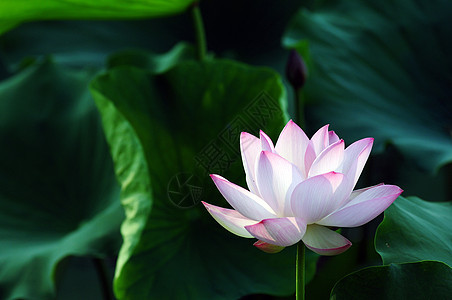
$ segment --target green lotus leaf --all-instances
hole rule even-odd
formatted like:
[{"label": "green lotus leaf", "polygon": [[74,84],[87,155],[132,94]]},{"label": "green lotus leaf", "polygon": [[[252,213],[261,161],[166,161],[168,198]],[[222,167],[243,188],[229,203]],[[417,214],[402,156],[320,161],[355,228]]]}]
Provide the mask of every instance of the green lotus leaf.
[{"label": "green lotus leaf", "polygon": [[305,89],[306,115],[309,124],[315,128],[328,122],[346,140],[355,140],[367,136],[375,137],[375,149],[381,151],[386,143],[391,143],[410,161],[425,170],[434,171],[452,160],[452,141],[450,137],[452,108],[450,97],[452,90],[452,72],[450,56],[452,49],[452,20],[449,15],[452,8],[452,2],[439,0],[423,2],[396,0],[389,4],[381,1],[337,1],[315,11],[301,10],[295,15],[286,32],[283,41],[285,46],[298,48],[305,39],[309,42],[312,66],[309,79]]},{"label": "green lotus leaf", "polygon": [[384,264],[411,262],[423,260],[438,260],[452,266],[452,233],[450,229],[452,226],[452,202],[428,202],[416,197],[410,197],[406,198],[400,197],[384,212],[384,219],[377,230],[375,241],[375,248],[382,258]]},{"label": "green lotus leaf", "polygon": [[60,261],[70,256],[88,256],[103,257],[117,254],[121,241],[119,227],[124,217],[119,198],[119,187],[116,181],[113,165],[103,133],[98,112],[88,92],[88,85],[94,74],[90,71],[74,71],[61,68],[48,60],[33,65],[0,84],[0,202],[0,299],[53,299],[55,295],[55,282]]},{"label": "green lotus leaf", "polygon": [[152,54],[146,51],[133,49],[134,50],[125,50],[114,54],[110,56],[107,62],[108,69],[123,65],[126,66],[133,66],[151,71],[154,73],[163,73],[181,61],[193,59],[195,58],[195,52],[194,47],[186,43],[182,42],[177,44],[167,52],[162,54]]},{"label": "green lotus leaf", "polygon": [[[21,68],[25,61],[35,58],[44,57],[51,55],[53,61],[61,65],[76,68],[83,68],[90,67],[101,68],[105,66],[105,62],[111,54],[117,63],[118,56],[128,55],[129,61],[133,54],[141,54],[140,49],[150,49],[154,52],[161,53],[167,52],[177,54],[170,49],[182,40],[187,40],[187,37],[180,36],[170,30],[174,27],[188,27],[185,23],[179,25],[182,19],[191,25],[190,19],[183,15],[174,17],[140,20],[95,21],[87,20],[44,21],[25,23],[4,34],[0,38],[0,54],[3,63],[9,70],[14,71]],[[175,49],[179,49],[181,54],[189,48],[186,44],[177,45]],[[36,43],[36,37],[39,37],[39,43]]]},{"label": "green lotus leaf", "polygon": [[331,294],[331,299],[341,300],[342,299],[376,299],[380,300],[387,299],[448,299],[452,291],[452,268],[443,263],[435,261],[422,261],[422,262],[398,264],[392,264],[384,266],[370,267],[353,273],[340,280],[335,286]]},{"label": "green lotus leaf", "polygon": [[133,1],[121,0],[99,0],[95,1],[83,0],[72,0],[68,1],[54,0],[43,0],[39,1],[29,0],[4,0],[0,2],[0,18],[3,20],[0,24],[0,34],[11,28],[13,23],[20,23],[26,21],[42,20],[61,19],[116,19],[127,18],[125,19],[160,17],[179,13],[185,10],[194,0],[137,0]]},{"label": "green lotus leaf", "polygon": [[370,267],[353,273],[340,280],[335,286],[331,295],[331,299],[447,299],[452,291],[452,262],[450,254],[452,250],[452,236],[449,229],[452,224],[452,202],[428,202],[415,197],[399,197],[385,212],[385,218],[378,228],[375,239],[375,246],[377,251],[383,259],[384,266]]}]

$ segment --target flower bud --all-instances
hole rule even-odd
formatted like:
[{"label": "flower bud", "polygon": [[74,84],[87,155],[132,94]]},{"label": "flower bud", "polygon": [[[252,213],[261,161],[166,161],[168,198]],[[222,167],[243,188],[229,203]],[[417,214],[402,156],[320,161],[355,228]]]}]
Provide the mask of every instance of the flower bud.
[{"label": "flower bud", "polygon": [[295,49],[291,49],[286,66],[286,76],[291,85],[298,91],[304,84],[306,80],[308,74],[306,66],[302,58]]}]

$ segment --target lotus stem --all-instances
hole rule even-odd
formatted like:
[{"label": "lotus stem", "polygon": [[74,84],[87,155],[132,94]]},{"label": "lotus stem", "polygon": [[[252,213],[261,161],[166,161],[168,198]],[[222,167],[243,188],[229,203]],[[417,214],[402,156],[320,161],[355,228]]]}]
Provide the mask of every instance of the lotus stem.
[{"label": "lotus stem", "polygon": [[205,59],[206,55],[206,50],[207,48],[206,43],[205,32],[201,13],[199,8],[199,4],[200,3],[196,2],[192,4],[192,15],[195,32],[196,38],[196,43],[197,57],[199,61],[201,61]]},{"label": "lotus stem", "polygon": [[296,300],[304,300],[305,298],[305,246],[304,244],[301,240],[297,245],[296,267]]}]

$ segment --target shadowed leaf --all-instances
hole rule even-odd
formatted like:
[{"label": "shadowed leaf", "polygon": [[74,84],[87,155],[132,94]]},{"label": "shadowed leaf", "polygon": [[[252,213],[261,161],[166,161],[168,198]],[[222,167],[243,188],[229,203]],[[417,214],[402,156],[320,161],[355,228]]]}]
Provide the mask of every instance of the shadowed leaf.
[{"label": "shadowed leaf", "polygon": [[101,256],[117,254],[121,240],[119,228],[124,216],[119,201],[119,189],[97,111],[87,89],[94,72],[67,70],[48,61],[33,65],[0,84],[0,202],[0,299],[28,298],[51,299],[55,296],[55,274],[59,263],[67,256]]},{"label": "shadowed leaf", "polygon": [[452,140],[450,135],[452,128],[452,108],[450,98],[452,91],[452,62],[449,54],[452,50],[452,22],[448,12],[452,9],[452,2],[439,0],[424,2],[395,0],[390,3],[371,1],[339,1],[333,6],[315,11],[302,10],[297,13],[287,30],[283,40],[286,46],[298,47],[303,39],[309,41],[312,66],[309,79],[306,84],[307,117],[315,128],[329,122],[345,140],[354,140],[367,136],[375,137],[375,150],[382,150],[386,143],[392,143],[413,163],[425,170],[434,171],[452,160]]},{"label": "shadowed leaf", "polygon": [[452,266],[452,233],[450,229],[452,226],[452,202],[428,202],[416,197],[411,197],[407,198],[399,197],[384,213],[384,219],[378,228],[375,240],[375,248],[382,258],[384,264],[410,262],[424,260],[438,260]]}]

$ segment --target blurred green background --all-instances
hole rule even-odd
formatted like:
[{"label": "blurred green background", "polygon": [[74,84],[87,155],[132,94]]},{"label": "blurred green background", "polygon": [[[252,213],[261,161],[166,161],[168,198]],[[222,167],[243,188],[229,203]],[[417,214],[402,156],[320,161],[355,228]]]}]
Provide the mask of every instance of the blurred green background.
[{"label": "blurred green background", "polygon": [[[370,135],[375,138],[374,149],[358,184],[358,188],[384,182],[402,187],[404,197],[416,196],[430,202],[450,203],[452,192],[452,58],[452,1],[418,1],[391,0],[378,2],[346,1],[201,1],[199,5],[204,22],[208,53],[205,62],[196,62],[196,39],[189,1],[99,1],[96,5],[85,1],[44,1],[40,4],[26,0],[0,2],[0,299],[90,299],[113,298],[112,286],[119,299],[293,299],[294,248],[274,255],[259,253],[249,241],[232,236],[211,220],[198,201],[226,205],[206,174],[216,171],[233,182],[245,184],[235,136],[225,145],[226,134],[263,129],[274,141],[289,118],[303,120],[302,127],[309,136],[326,123],[348,144]],[[344,254],[334,257],[308,256],[307,299],[327,299],[337,280],[364,267],[382,265],[383,250],[374,247],[374,235],[383,215],[363,227],[341,230],[355,245]],[[203,194],[189,207],[174,206],[169,193],[172,180],[181,174],[193,175]],[[305,59],[309,71],[307,82],[297,96],[284,75],[289,49],[296,49]],[[202,156],[213,146],[221,148],[228,160],[217,166]],[[444,231],[439,248],[452,250],[452,236]],[[419,252],[414,260],[446,260]],[[450,227],[448,216],[431,228]],[[391,211],[395,219],[406,205],[400,199],[400,207]],[[302,115],[296,115],[294,99],[301,101]],[[258,114],[262,121],[256,121],[256,109],[265,106],[267,110]],[[389,262],[412,262],[390,258]],[[339,293],[337,299],[347,298]],[[426,210],[437,211],[427,205]]]}]

